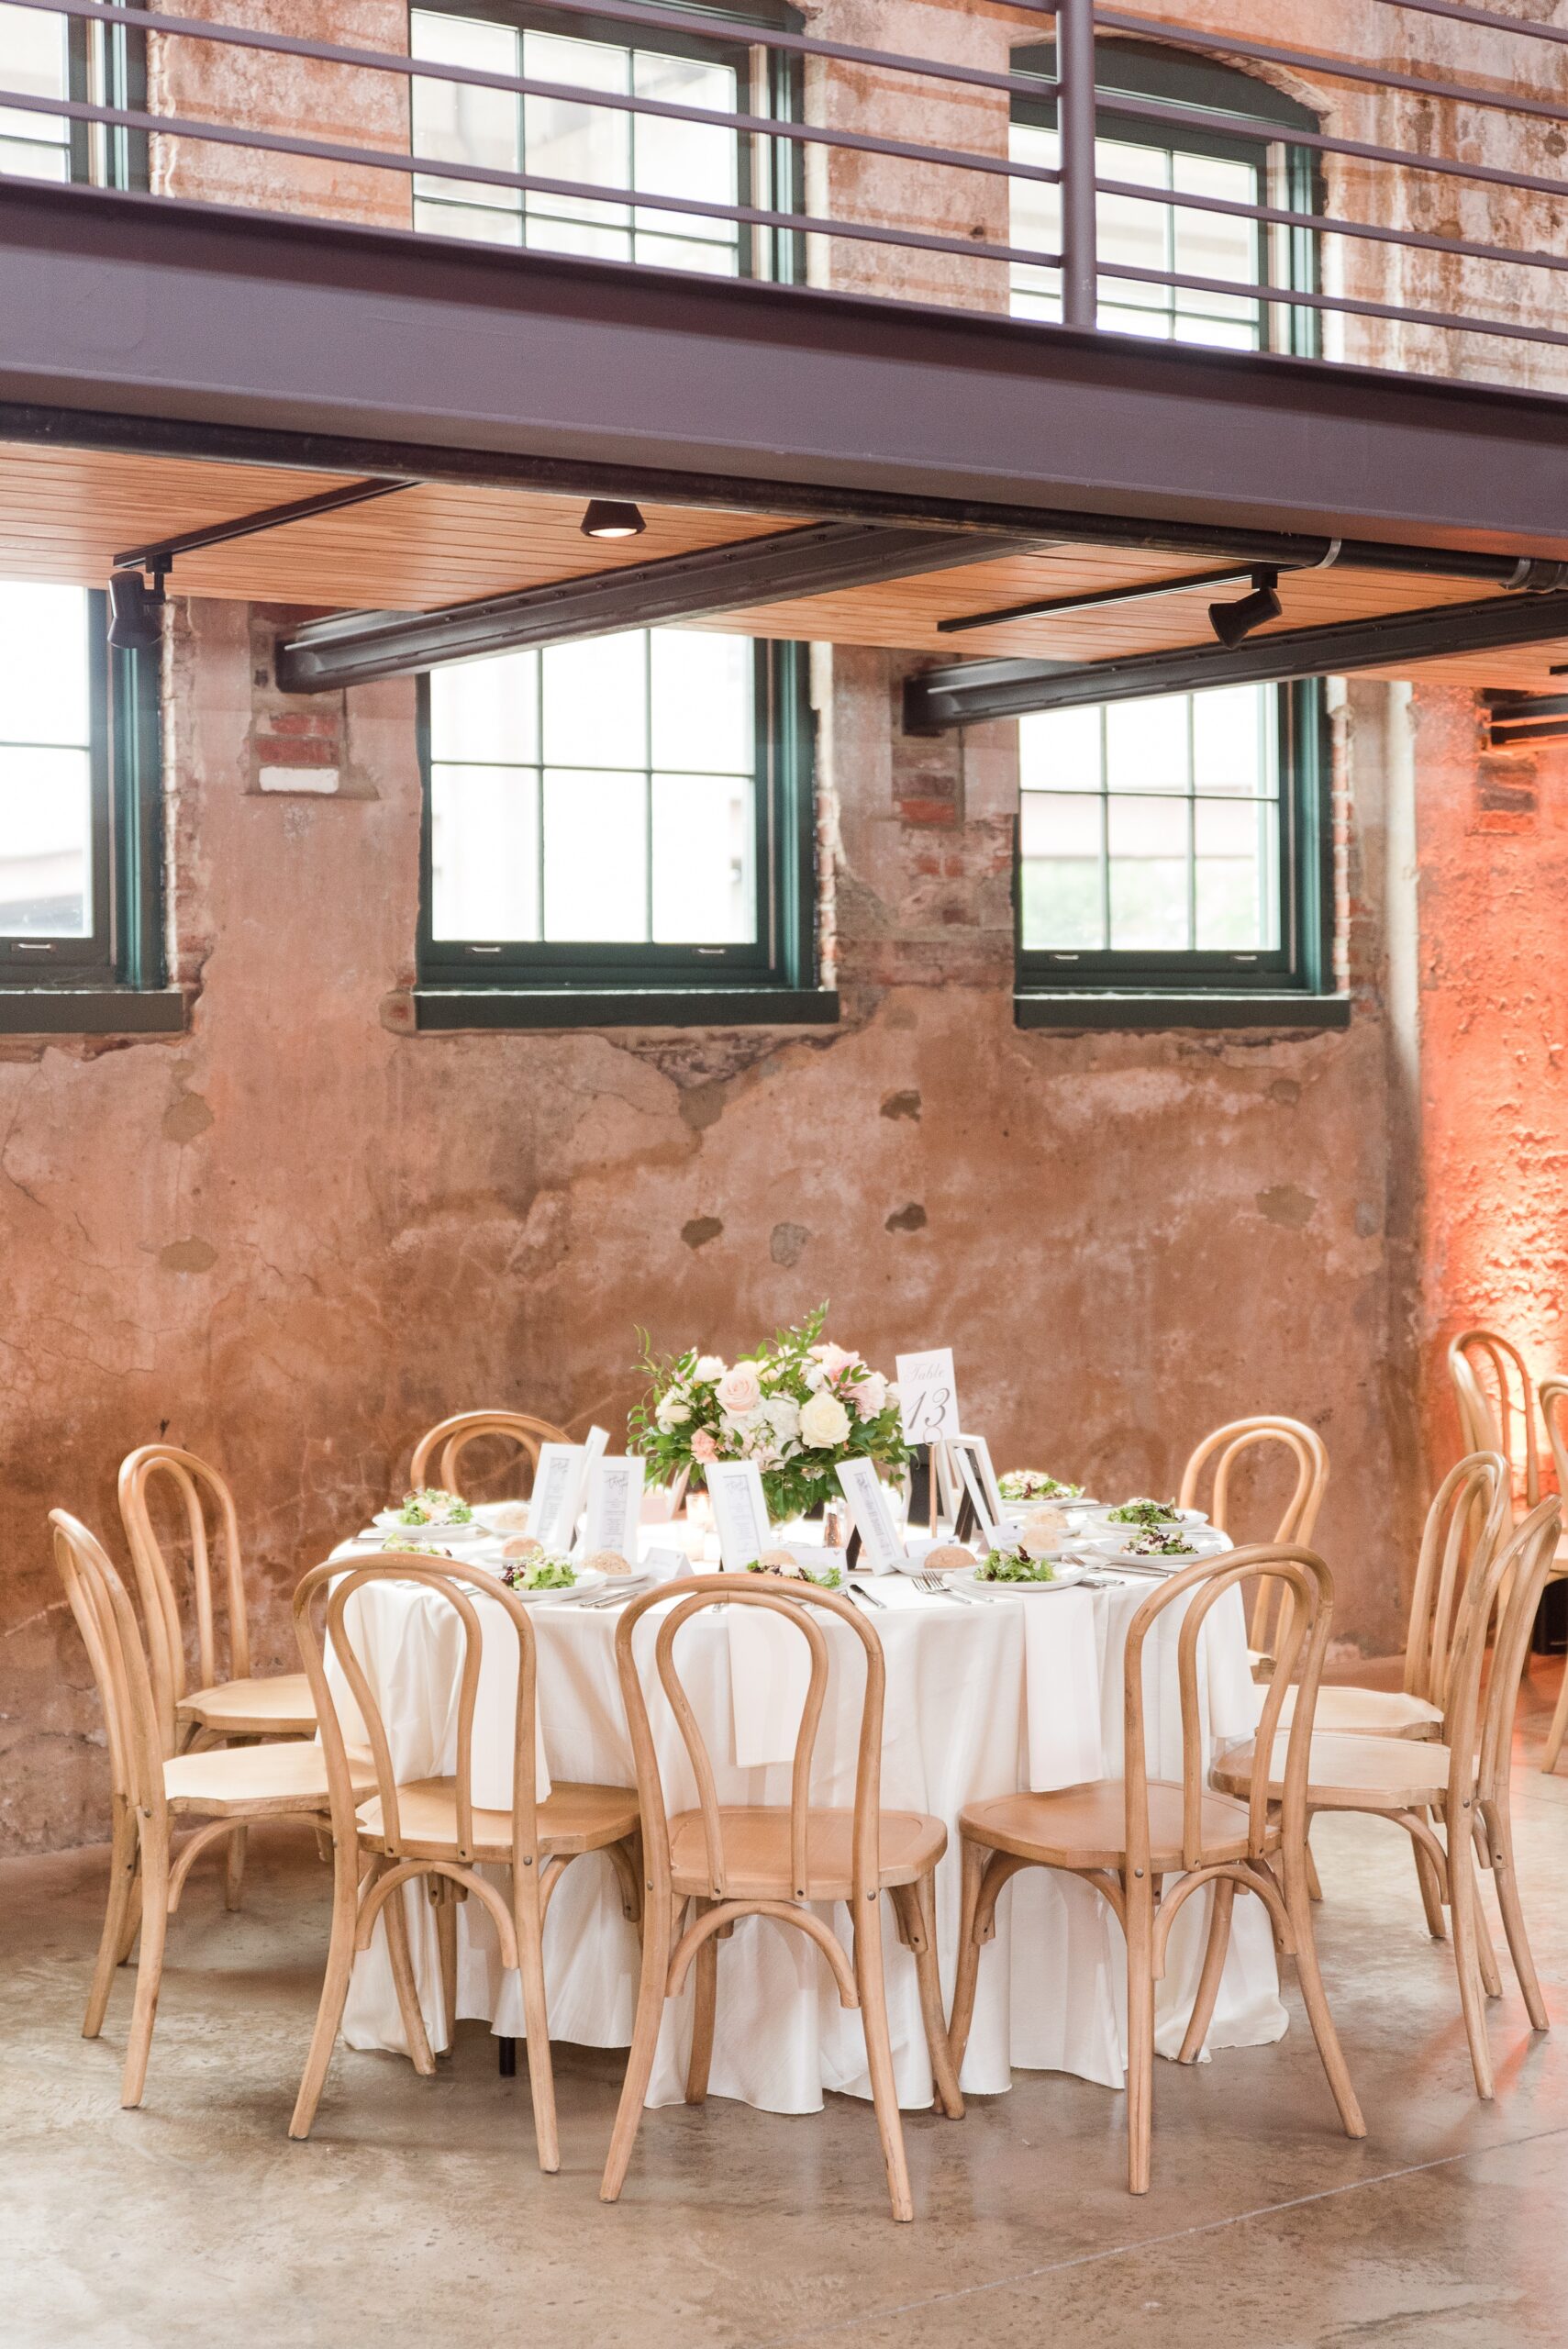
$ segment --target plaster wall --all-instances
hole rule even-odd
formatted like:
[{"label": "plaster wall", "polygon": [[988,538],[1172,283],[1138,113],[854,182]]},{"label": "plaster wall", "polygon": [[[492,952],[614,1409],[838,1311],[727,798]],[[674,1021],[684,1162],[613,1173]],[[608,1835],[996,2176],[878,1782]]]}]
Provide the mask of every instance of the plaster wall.
[{"label": "plaster wall", "polygon": [[[173,968],[195,999],[188,1035],[125,1042],[0,1041],[0,1421],[6,1432],[0,1533],[0,1849],[63,1846],[102,1832],[106,1771],[86,1662],[51,1576],[43,1518],[56,1502],[82,1514],[120,1553],[113,1475],[126,1450],[163,1431],[225,1466],[247,1534],[258,1668],[290,1664],[286,1597],[298,1573],[399,1484],[413,1439],[440,1414],[477,1403],[516,1403],[573,1428],[619,1424],[635,1391],[633,1326],[731,1353],[827,1296],[836,1335],[884,1363],[897,1348],[953,1341],[968,1414],[1004,1459],[1071,1470],[1102,1490],[1168,1487],[1194,1441],[1224,1418],[1276,1408],[1322,1429],[1334,1469],[1319,1538],[1339,1578],[1338,1637],[1351,1653],[1392,1650],[1426,1474],[1416,1408],[1421,1350],[1454,1313],[1525,1308],[1521,1251],[1549,1273],[1564,1252],[1551,1190],[1568,1127],[1554,1046],[1562,990],[1541,969],[1568,885],[1568,838],[1543,814],[1530,836],[1475,829],[1470,813],[1491,788],[1467,701],[1363,683],[1338,697],[1335,853],[1341,970],[1356,1008],[1347,1033],[1021,1034],[1013,1025],[1010,876],[1018,768],[1011,728],[914,743],[898,731],[899,656],[852,650],[816,657],[824,939],[845,1008],[837,1030],[410,1035],[402,1011],[412,972],[420,824],[411,685],[395,682],[292,711],[342,765],[342,796],[267,796],[254,784],[281,713],[267,680],[268,614],[175,600],[166,674],[169,905]],[[838,0],[818,23],[843,39],[948,39],[977,60],[998,22],[971,11]],[[308,91],[224,85],[210,57],[179,103],[308,110]],[[324,5],[290,6],[289,26],[395,45],[395,10],[365,5],[350,26]],[[302,205],[374,217],[385,192],[312,176],[293,191]],[[215,149],[202,187],[254,195],[253,160],[227,184]],[[378,83],[363,138],[402,136]],[[1499,1186],[1511,1205],[1493,1239],[1473,1200]],[[1416,807],[1429,871],[1416,932]],[[329,87],[335,124],[356,118],[340,73]],[[972,205],[923,217],[998,228]],[[920,261],[907,289],[931,291],[947,265]],[[934,139],[979,133],[923,116]]]}]

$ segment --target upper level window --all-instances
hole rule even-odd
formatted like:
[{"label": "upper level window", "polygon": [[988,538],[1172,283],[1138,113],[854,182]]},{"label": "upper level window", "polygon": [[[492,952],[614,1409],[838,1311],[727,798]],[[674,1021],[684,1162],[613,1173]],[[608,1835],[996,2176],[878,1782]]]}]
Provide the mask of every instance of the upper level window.
[{"label": "upper level window", "polygon": [[[524,189],[424,175],[415,180],[415,226],[428,231],[616,261],[723,274],[789,275],[788,239],[706,213],[582,195],[573,188],[586,186],[714,206],[793,209],[795,161],[791,146],[736,133],[728,123],[415,77],[412,147],[419,154],[562,184]],[[723,11],[692,7],[690,31],[666,26],[648,28],[495,1],[467,0],[467,5],[412,10],[411,46],[414,56],[540,82],[599,91],[718,115],[794,113],[795,61],[747,44],[740,24]]]},{"label": "upper level window", "polygon": [[809,954],[809,716],[805,704],[804,648],[708,631],[667,629],[629,632],[437,669],[423,686],[428,823],[421,971],[441,980],[545,987],[800,985]]},{"label": "upper level window", "polygon": [[[1098,50],[1096,177],[1122,187],[1149,186],[1219,204],[1313,211],[1320,208],[1313,155],[1288,141],[1291,128],[1316,128],[1316,117],[1284,95],[1230,68],[1140,43],[1107,42]],[[1234,213],[1102,190],[1095,204],[1098,255],[1097,324],[1104,329],[1243,350],[1273,349],[1309,353],[1316,348],[1314,313],[1225,288],[1262,284],[1310,290],[1315,283],[1315,240],[1309,232],[1256,223]],[[1011,230],[1015,243],[1050,250],[1060,247],[1060,190],[1049,182],[1013,182]],[[1060,161],[1055,100],[1043,92],[1040,99],[1014,96],[1009,152],[1018,161],[1052,167]],[[1013,314],[1055,321],[1062,316],[1059,272],[1017,263],[1011,272]],[[1118,94],[1232,117],[1236,130],[1154,121],[1117,108]],[[1038,45],[1012,52],[1013,72],[1054,73],[1054,46]],[[1169,286],[1116,274],[1118,267],[1207,282]]]},{"label": "upper level window", "polygon": [[[132,110],[146,106],[144,40],[125,28],[17,6],[0,0],[0,87],[44,99],[84,101]],[[147,185],[146,135],[0,103],[0,174],[121,187]]]},{"label": "upper level window", "polygon": [[50,985],[158,984],[156,793],[157,741],[157,657],[108,651],[104,595],[74,586],[0,579],[0,985],[11,988]]}]

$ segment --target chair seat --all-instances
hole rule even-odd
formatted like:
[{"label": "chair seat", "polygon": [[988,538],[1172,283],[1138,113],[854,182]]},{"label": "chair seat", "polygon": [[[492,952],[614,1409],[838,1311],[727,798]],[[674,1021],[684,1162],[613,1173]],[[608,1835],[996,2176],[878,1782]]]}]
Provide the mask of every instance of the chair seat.
[{"label": "chair seat", "polygon": [[177,1717],[223,1734],[296,1735],[314,1738],[317,1729],[317,1719],[306,1675],[303,1673],[252,1677],[219,1684],[186,1696],[177,1706]]},{"label": "chair seat", "polygon": [[[961,1815],[961,1831],[969,1841],[1040,1864],[1071,1869],[1121,1869],[1126,1854],[1125,1787],[1120,1780],[1096,1782],[1050,1793],[1018,1793],[971,1805]],[[1179,1872],[1183,1866],[1183,1789],[1179,1783],[1151,1780],[1148,1787],[1151,1868],[1156,1874]],[[1208,1863],[1244,1857],[1248,1848],[1248,1815],[1245,1806],[1223,1795],[1204,1794],[1201,1833],[1205,1858]],[[1271,1829],[1270,1845],[1278,1839]]]},{"label": "chair seat", "polygon": [[[549,1855],[572,1856],[623,1841],[638,1829],[640,1814],[635,1791],[609,1786],[556,1782],[549,1798],[537,1807],[540,1846]],[[459,1845],[455,1779],[448,1777],[409,1783],[397,1788],[400,1849],[411,1858],[455,1857]],[[473,1809],[473,1857],[493,1864],[509,1864],[512,1854],[512,1814],[510,1809]],[[358,1817],[362,1836],[379,1846],[385,1833],[382,1801],[378,1795],[360,1807]]]},{"label": "chair seat", "polygon": [[[329,1808],[325,1753],[317,1743],[304,1741],[215,1749],[174,1757],[163,1763],[165,1790],[172,1810],[206,1813],[217,1817],[314,1811],[326,1814]],[[350,1750],[349,1764],[355,1790],[374,1785],[374,1775],[369,1753]]]},{"label": "chair seat", "polygon": [[[812,1807],[807,1815],[807,1882],[803,1889],[795,1883],[791,1857],[791,1815],[788,1808],[719,1808],[725,1862],[723,1894],[733,1899],[790,1899],[801,1894],[813,1900],[849,1900],[853,1891],[852,1851],[854,1809]],[[933,1868],[947,1848],[947,1830],[940,1820],[917,1812],[882,1810],[879,1815],[879,1885],[884,1888],[917,1882]],[[701,1812],[685,1812],[669,1819],[673,1891],[678,1896],[706,1895],[709,1887],[707,1852]]]},{"label": "chair seat", "polygon": [[[1314,1713],[1314,1731],[1424,1741],[1440,1738],[1442,1709],[1411,1694],[1351,1687],[1320,1687]],[[1294,1717],[1296,1687],[1285,1691],[1279,1725],[1287,1729]]]},{"label": "chair seat", "polygon": [[[1307,1803],[1311,1810],[1396,1810],[1430,1804],[1447,1792],[1451,1749],[1442,1742],[1402,1738],[1314,1732],[1309,1751]],[[1224,1753],[1212,1770],[1213,1785],[1242,1798],[1250,1792],[1256,1763],[1254,1743],[1251,1741]],[[1286,1742],[1281,1736],[1275,1740],[1270,1796],[1277,1799],[1282,1796]]]}]

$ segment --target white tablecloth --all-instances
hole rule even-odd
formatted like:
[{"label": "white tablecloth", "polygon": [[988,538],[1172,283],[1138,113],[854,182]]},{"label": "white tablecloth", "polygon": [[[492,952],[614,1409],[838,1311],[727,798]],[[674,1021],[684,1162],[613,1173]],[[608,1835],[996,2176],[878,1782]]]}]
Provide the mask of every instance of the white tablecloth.
[{"label": "white tablecloth", "polygon": [[[1123,1642],[1150,1583],[972,1604],[927,1597],[895,1575],[875,1583],[887,1677],[882,1793],[885,1807],[921,1809],[947,1822],[951,1845],[938,1875],[939,1942],[944,1995],[951,1996],[959,1915],[958,1815],[968,1803],[1037,1784],[1053,1731],[1037,1720],[1045,1688],[1063,1692],[1066,1752],[1080,1751],[1097,1698],[1098,1776],[1121,1775]],[[962,2085],[981,2095],[1006,2089],[1012,2068],[1063,2070],[1115,2088],[1125,2082],[1125,1947],[1115,1917],[1088,1885],[1049,1870],[1026,1870],[1002,1892],[995,1943],[985,1948]],[[801,1933],[751,1918],[721,1946],[711,2091],[783,2113],[817,2110],[828,2089],[869,2096],[858,2014],[840,2009],[824,1963]],[[551,1904],[544,1950],[553,2037],[608,2048],[630,2044],[639,1948],[607,1860],[592,1854],[570,1865]],[[554,1779],[635,1783],[613,1653],[617,1615],[547,1602],[535,1607],[542,1740]],[[450,1700],[419,1590],[397,1585],[376,1594],[383,1622],[365,1667],[381,1694],[398,1776],[417,1776],[444,1768]],[[788,1804],[788,1766],[735,1766],[728,1612],[698,1618],[682,1633],[683,1673],[707,1736],[721,1803]],[[1286,2030],[1268,1920],[1257,1900],[1240,1900],[1209,2046],[1265,2044]],[[1240,1593],[1232,1590],[1212,1612],[1199,1654],[1211,1734],[1219,1742],[1249,1734],[1257,1718]],[[862,1675],[859,1644],[845,1627],[829,1624],[833,1670],[817,1745],[815,1800],[851,1805]],[[524,2029],[517,1979],[502,1972],[487,1914],[472,1899],[459,1909],[458,2013],[518,2037]],[[896,1941],[889,1914],[884,1936],[896,2080],[903,2106],[928,2107],[933,2091],[911,1957]],[[1199,1894],[1176,1920],[1157,2009],[1157,2047],[1177,2053],[1197,1983],[1212,1895]],[[355,1965],[343,2023],[350,2046],[406,2051],[382,1931]],[[1181,1759],[1173,1611],[1145,1651],[1151,1773],[1176,1776]],[[405,1895],[426,2026],[434,2048],[445,2044],[433,1912],[416,1886]],[[648,2102],[683,2100],[691,1991],[668,2007]],[[671,1811],[695,1803],[689,1766],[661,1693],[651,1706]],[[638,1635],[648,1686],[658,1611]],[[1053,1638],[1061,1638],[1063,1678],[1042,1669]],[[384,1611],[403,1603],[400,1636],[389,1639]]]}]

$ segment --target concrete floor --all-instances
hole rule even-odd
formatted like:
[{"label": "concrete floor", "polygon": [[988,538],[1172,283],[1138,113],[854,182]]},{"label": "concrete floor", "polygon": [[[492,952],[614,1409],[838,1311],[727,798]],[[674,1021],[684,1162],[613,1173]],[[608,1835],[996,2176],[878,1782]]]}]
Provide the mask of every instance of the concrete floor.
[{"label": "concrete floor", "polygon": [[13,2349],[269,2343],[269,2349],[464,2349],[479,2343],[752,2349],[834,2342],[848,2349],[1160,2343],[1160,2349],[1511,2349],[1568,2338],[1568,1774],[1549,1782],[1533,1767],[1557,1679],[1540,1665],[1528,1695],[1516,1786],[1521,1884],[1557,2040],[1531,2038],[1513,1981],[1491,2013],[1498,2100],[1474,2099],[1448,1950],[1426,1940],[1405,1839],[1369,1821],[1320,1821],[1314,1840],[1329,1899],[1320,1915],[1324,1969],[1371,2132],[1362,2145],[1340,2135],[1292,1982],[1288,2039],[1189,2071],[1157,2067],[1154,2190],[1140,2202],[1123,2191],[1122,2099],[1065,2076],[1018,2075],[1009,2096],[972,2101],[964,2122],[905,2116],[917,2222],[890,2223],[870,2109],[840,2099],[814,2118],[786,2120],[723,2102],[648,2115],[623,2203],[606,2210],[595,2195],[621,2068],[616,2054],[557,2049],[564,2164],[553,2180],[536,2171],[526,2080],[499,2082],[489,2034],[471,2024],[432,2083],[395,2058],[339,2054],[311,2143],[284,2136],[317,1989],[326,1924],[325,1871],[296,1840],[255,1838],[245,1913],[224,1915],[212,1869],[199,1871],[173,1932],[145,2108],[122,2114],[116,2091],[130,1999],[122,1980],[99,2043],[78,2036],[106,1872],[98,1851],[0,1867],[0,2337]]}]

